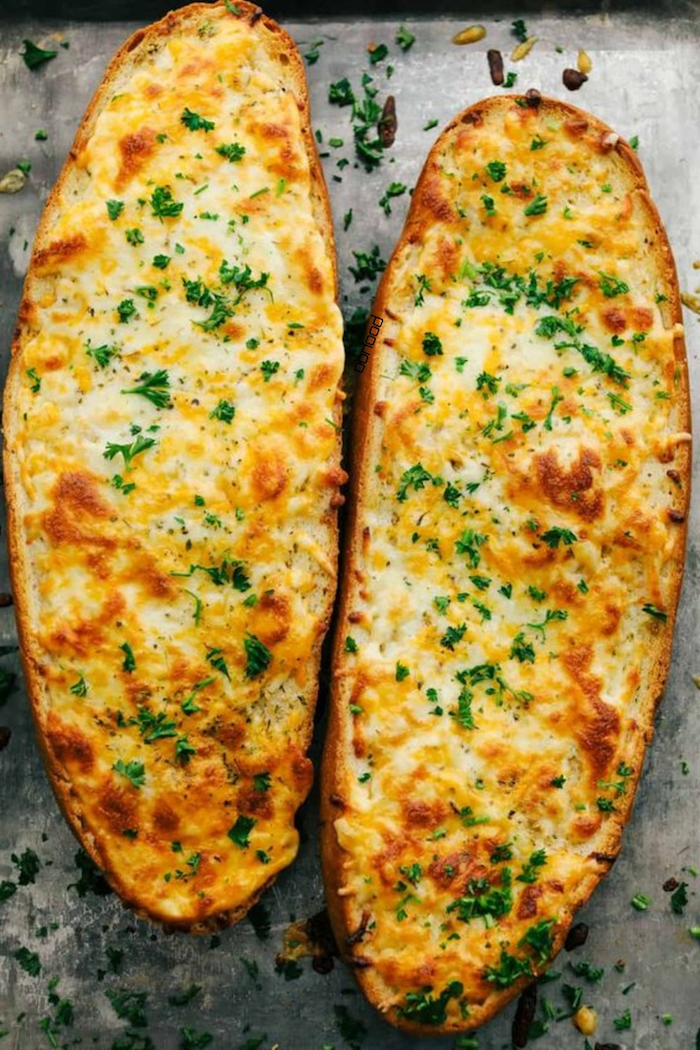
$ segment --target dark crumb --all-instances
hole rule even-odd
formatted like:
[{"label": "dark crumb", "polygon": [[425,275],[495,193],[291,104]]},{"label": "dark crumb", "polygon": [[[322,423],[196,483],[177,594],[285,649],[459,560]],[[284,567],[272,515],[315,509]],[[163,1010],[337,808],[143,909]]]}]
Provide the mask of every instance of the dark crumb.
[{"label": "dark crumb", "polygon": [[666,892],[672,892],[676,890],[679,886],[679,884],[675,877],[671,877],[665,881],[662,888]]},{"label": "dark crumb", "polygon": [[534,1019],[537,1005],[537,985],[533,983],[524,990],[519,999],[512,1026],[512,1037],[513,1045],[517,1048],[523,1048],[527,1046],[528,1040],[528,1032]]},{"label": "dark crumb", "polygon": [[562,78],[564,85],[568,90],[573,91],[578,90],[588,79],[587,75],[582,73],[578,70],[570,68],[566,68],[563,72]]},{"label": "dark crumb", "polygon": [[384,105],[382,113],[378,123],[377,128],[382,147],[386,149],[391,147],[394,143],[398,124],[397,123],[395,100],[393,96],[388,96]]},{"label": "dark crumb", "polygon": [[587,924],[581,922],[573,925],[567,935],[564,946],[566,951],[571,951],[584,945],[588,937],[589,929]]},{"label": "dark crumb", "polygon": [[502,54],[498,49],[489,49],[487,52],[487,57],[492,83],[496,86],[501,86],[504,82],[504,70]]},{"label": "dark crumb", "polygon": [[0,726],[0,751],[2,751],[8,746],[11,736],[11,731],[8,727],[4,726]]}]

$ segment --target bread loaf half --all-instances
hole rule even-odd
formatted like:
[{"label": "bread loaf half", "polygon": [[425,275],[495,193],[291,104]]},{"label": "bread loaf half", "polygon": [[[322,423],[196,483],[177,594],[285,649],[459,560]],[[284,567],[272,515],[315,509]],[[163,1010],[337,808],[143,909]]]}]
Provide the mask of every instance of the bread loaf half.
[{"label": "bread loaf half", "polygon": [[312,138],[303,65],[290,37],[251,3],[187,6],[129,39],[114,58],[89,108],[41,222],[26,283],[5,397],[5,459],[13,579],[27,685],[51,782],[74,832],[124,900],[139,913],[174,928],[201,931],[239,919],[298,849],[295,812],[309,790],[312,773],[307,756],[318,684],[319,653],[336,587],[336,520],[339,483],[342,347],[331,222],[325,187]]},{"label": "bread loaf half", "polygon": [[390,1022],[407,1029],[441,1032],[479,1027],[545,968],[561,946],[572,918],[616,858],[668,666],[683,563],[690,451],[688,387],[677,283],[671,252],[635,153],[614,132],[590,115],[537,95],[489,99],[462,112],[440,135],[421,173],[408,218],[373,307],[374,338],[357,390],[351,512],[333,662],[333,708],[323,770],[324,867],[331,914],[339,944],[369,999]]}]

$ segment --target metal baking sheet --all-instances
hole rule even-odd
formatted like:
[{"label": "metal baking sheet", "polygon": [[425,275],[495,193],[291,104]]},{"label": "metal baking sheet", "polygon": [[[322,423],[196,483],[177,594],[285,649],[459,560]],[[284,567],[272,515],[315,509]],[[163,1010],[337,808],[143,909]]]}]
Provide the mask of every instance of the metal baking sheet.
[{"label": "metal baking sheet", "polygon": [[[0,1048],[10,1050],[71,1046],[168,1050],[207,1045],[225,1050],[385,1050],[472,1047],[499,1050],[510,1047],[513,1006],[480,1032],[477,1041],[412,1037],[392,1030],[365,1004],[348,971],[339,963],[327,974],[316,973],[307,959],[279,974],[274,967],[287,924],[322,910],[323,896],[318,857],[316,792],[299,814],[302,842],[299,858],[262,900],[271,926],[262,940],[249,921],[206,939],[166,934],[124,910],[115,895],[78,894],[75,843],[58,810],[39,760],[20,678],[13,608],[0,608],[0,665],[19,677],[0,713],[0,723],[11,728],[11,740],[0,756],[0,880],[17,880],[16,857],[31,848],[42,863],[34,879],[0,905]],[[391,181],[412,186],[438,130],[461,108],[493,92],[485,56],[487,46],[511,52],[510,21],[524,16],[538,43],[518,66],[518,89],[536,88],[590,109],[626,137],[638,136],[640,156],[674,248],[682,289],[693,293],[700,277],[692,262],[700,255],[700,120],[700,3],[549,5],[466,5],[456,17],[433,3],[429,14],[410,3],[385,5],[383,18],[364,0],[340,0],[312,10],[330,16],[305,19],[296,7],[271,6],[307,54],[316,40],[318,59],[308,66],[313,119],[322,136],[325,168],[336,222],[342,307],[347,318],[370,303],[371,291],[351,277],[352,252],[378,248],[386,260],[402,226],[409,194],[392,198],[390,216],[377,204]],[[700,699],[692,677],[699,672],[698,629],[700,563],[696,490],[690,526],[686,573],[670,676],[631,822],[618,863],[579,917],[591,926],[586,947],[554,961],[561,977],[539,988],[557,1011],[563,1009],[562,985],[583,986],[583,999],[599,1012],[598,1041],[641,1050],[692,1050],[700,1041],[700,943],[687,930],[700,922]],[[75,128],[110,56],[127,35],[163,7],[159,1],[105,0],[98,13],[143,21],[91,21],[96,6],[75,0],[63,9],[81,20],[46,21],[55,4],[18,0],[13,21],[6,1],[0,28],[0,176],[21,161],[32,163],[28,184],[14,196],[0,195],[0,347],[5,374],[18,299],[41,206],[72,141]],[[379,168],[369,174],[355,164],[349,110],[328,105],[328,85],[346,75],[357,89],[363,70],[373,75],[380,97],[395,95],[399,126],[395,145]],[[568,1020],[549,1020],[549,1030],[532,1044],[544,1050],[583,1048],[585,1039]],[[575,63],[577,48],[584,48],[594,61],[590,79],[576,96],[562,88],[562,69]],[[58,49],[58,58],[32,74],[18,55],[24,38]],[[118,1019],[107,993],[145,993],[144,1018]],[[698,316],[685,314],[694,399],[698,405]],[[676,916],[661,885],[672,876],[688,884],[686,913]],[[461,49],[450,43],[455,30],[480,22],[489,30],[485,41]],[[606,969],[597,985],[576,977],[568,964],[582,958]],[[37,953],[42,967],[38,977],[23,971],[14,955],[21,947]],[[393,41],[401,23],[416,34],[415,44],[404,54]],[[370,42],[389,44],[389,58],[371,67],[366,47]],[[325,698],[322,694],[312,756],[317,764],[323,735]],[[195,985],[201,988],[186,1006],[169,1002]],[[60,999],[71,1002],[73,1024],[55,1025],[44,1019],[71,1015]],[[629,902],[639,892],[653,900],[641,913]],[[0,591],[9,590],[4,550]],[[631,1028],[615,1028],[629,1008]],[[352,224],[344,231],[343,216],[352,208]],[[342,147],[325,146],[332,137],[345,140]]]}]

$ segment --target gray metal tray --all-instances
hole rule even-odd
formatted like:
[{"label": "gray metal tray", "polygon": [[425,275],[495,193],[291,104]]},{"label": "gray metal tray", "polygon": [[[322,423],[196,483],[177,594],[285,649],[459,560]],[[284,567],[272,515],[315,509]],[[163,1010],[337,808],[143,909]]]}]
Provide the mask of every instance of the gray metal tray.
[{"label": "gray metal tray", "polygon": [[[208,1044],[183,1037],[182,1028],[213,1034],[212,1047],[228,1050],[426,1049],[433,1046],[509,1048],[513,1007],[480,1032],[477,1042],[410,1037],[390,1029],[364,1002],[342,964],[322,976],[303,958],[299,977],[274,971],[289,920],[311,916],[324,906],[317,847],[317,794],[299,814],[303,845],[298,860],[263,898],[271,926],[266,940],[260,940],[249,920],[213,939],[164,934],[124,910],[116,897],[77,893],[76,843],[61,818],[39,760],[26,702],[21,694],[13,609],[0,607],[0,665],[18,674],[18,683],[0,714],[13,733],[0,758],[0,879],[18,880],[12,857],[32,848],[42,863],[34,881],[0,905],[0,1050],[69,1046],[170,1050]],[[487,74],[486,47],[511,51],[510,21],[523,16],[539,40],[533,52],[517,68],[519,90],[533,86],[588,108],[629,138],[638,135],[640,156],[675,251],[682,288],[693,293],[700,279],[692,260],[700,254],[700,98],[696,83],[700,56],[700,2],[643,4],[472,5],[455,16],[453,7],[382,4],[383,17],[373,17],[367,0],[325,0],[308,19],[294,5],[270,5],[270,12],[286,21],[303,52],[321,38],[318,60],[308,68],[313,118],[324,139],[343,138],[344,148],[322,147],[336,224],[343,310],[348,318],[372,296],[348,273],[353,251],[378,247],[386,260],[402,226],[409,194],[393,198],[390,216],[377,203],[391,181],[413,185],[434,136],[459,109],[495,91]],[[692,676],[698,672],[699,555],[696,486],[683,593],[670,678],[630,826],[614,871],[579,917],[592,927],[586,947],[554,961],[561,978],[541,986],[540,994],[562,1009],[562,984],[583,985],[583,999],[599,1010],[598,1041],[641,1050],[689,1050],[700,1045],[700,943],[687,932],[700,918],[700,827],[700,700]],[[111,54],[131,31],[165,8],[161,0],[113,0],[102,5],[66,0],[62,22],[43,19],[58,8],[46,0],[15,0],[13,21],[0,15],[0,176],[19,161],[31,161],[31,178],[22,193],[0,197],[0,347],[4,374],[21,286],[40,209],[72,141],[76,126]],[[377,172],[354,166],[349,110],[328,105],[328,84],[347,75],[357,87],[363,68],[373,74],[381,96],[395,94],[399,125],[396,143]],[[140,1039],[124,1037],[128,1022],[118,1018],[107,996],[110,991],[144,993],[148,1027],[131,1027]],[[67,42],[54,61],[32,74],[18,56],[22,40]],[[568,1020],[549,1021],[549,1031],[533,1044],[545,1050],[583,1048],[584,1038]],[[577,95],[569,95],[560,82],[563,67],[574,64],[579,46],[594,60],[590,80]],[[671,876],[688,883],[689,902],[682,916],[674,914],[662,885]],[[451,45],[453,32],[475,21],[488,27],[488,39],[469,48]],[[693,390],[698,386],[698,317],[686,315]],[[606,969],[597,985],[575,976],[568,963],[585,958]],[[39,955],[40,975],[26,974],[13,955],[22,946]],[[370,68],[366,48],[371,41],[390,44],[390,58]],[[417,41],[405,55],[393,42],[400,23],[414,31]],[[71,1001],[74,1023],[52,1028],[44,1019],[68,1010],[57,999]],[[312,757],[318,761],[325,719],[323,694]],[[629,902],[640,891],[653,899],[648,909],[639,913]],[[168,1002],[194,985],[201,989],[186,1006]],[[630,1008],[631,1028],[617,1031],[613,1021]],[[7,590],[6,553],[2,553],[0,591]],[[342,217],[351,207],[354,221],[345,232]],[[111,15],[141,22],[93,21]],[[34,140],[39,128],[47,130],[47,141]]]}]

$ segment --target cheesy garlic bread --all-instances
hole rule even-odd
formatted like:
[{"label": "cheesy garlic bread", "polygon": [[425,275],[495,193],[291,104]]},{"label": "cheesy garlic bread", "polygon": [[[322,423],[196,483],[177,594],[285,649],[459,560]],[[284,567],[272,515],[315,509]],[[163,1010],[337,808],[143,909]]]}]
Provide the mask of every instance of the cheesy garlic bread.
[{"label": "cheesy garlic bread", "polygon": [[440,135],[421,174],[405,226],[372,308],[377,335],[357,389],[349,523],[333,657],[333,702],[323,770],[323,855],[329,907],[338,942],[367,996],[391,1023],[409,1030],[443,1032],[481,1026],[547,966],[562,944],[573,915],[614,861],[630,810],[668,665],[683,563],[690,455],[688,387],[676,273],[667,240],[634,151],[595,117],[534,93],[487,100],[464,111]]},{"label": "cheesy garlic bread", "polygon": [[336,518],[339,501],[342,343],[332,227],[325,186],[310,128],[304,66],[291,38],[251,3],[188,6],[128,39],[107,70],[44,212],[27,277],[4,402],[5,460],[13,579],[27,685],[51,782],[74,832],[115,889],[137,912],[170,927],[198,932],[238,920],[297,851],[295,813],[310,788],[309,744],[318,685],[319,654],[336,587]]}]

